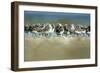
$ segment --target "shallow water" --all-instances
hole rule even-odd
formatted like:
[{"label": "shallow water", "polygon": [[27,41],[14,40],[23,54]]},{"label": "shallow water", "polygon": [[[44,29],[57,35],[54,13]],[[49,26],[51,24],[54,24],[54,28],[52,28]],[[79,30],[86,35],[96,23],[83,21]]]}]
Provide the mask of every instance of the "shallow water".
[{"label": "shallow water", "polygon": [[90,41],[89,37],[53,37],[49,38],[43,37],[39,38],[25,37],[24,40],[24,46],[25,44],[24,48],[25,46],[24,55],[24,60],[27,61],[38,61],[53,60],[58,60],[73,59],[83,59],[90,58]]}]

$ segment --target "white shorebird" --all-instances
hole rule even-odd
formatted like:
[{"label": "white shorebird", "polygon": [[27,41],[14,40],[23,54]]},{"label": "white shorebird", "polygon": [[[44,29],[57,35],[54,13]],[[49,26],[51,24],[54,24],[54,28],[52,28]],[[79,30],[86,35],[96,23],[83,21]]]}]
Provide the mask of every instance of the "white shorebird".
[{"label": "white shorebird", "polygon": [[52,24],[47,23],[43,29],[42,29],[41,33],[46,36],[51,36],[52,31],[53,33],[53,29],[51,25]]},{"label": "white shorebird", "polygon": [[72,32],[75,31],[75,25],[73,24],[71,24],[71,30]]}]

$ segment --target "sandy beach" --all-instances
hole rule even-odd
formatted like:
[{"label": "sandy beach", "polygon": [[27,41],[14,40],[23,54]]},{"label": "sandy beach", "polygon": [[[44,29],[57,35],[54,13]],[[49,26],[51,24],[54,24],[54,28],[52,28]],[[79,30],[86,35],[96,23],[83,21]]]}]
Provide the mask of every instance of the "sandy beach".
[{"label": "sandy beach", "polygon": [[25,48],[24,53],[24,61],[39,61],[54,60],[60,60],[75,59],[83,59],[90,58],[90,41],[89,37],[55,37],[47,38],[43,37],[39,38],[34,38],[30,37],[32,38],[25,37],[24,40],[24,50]]}]

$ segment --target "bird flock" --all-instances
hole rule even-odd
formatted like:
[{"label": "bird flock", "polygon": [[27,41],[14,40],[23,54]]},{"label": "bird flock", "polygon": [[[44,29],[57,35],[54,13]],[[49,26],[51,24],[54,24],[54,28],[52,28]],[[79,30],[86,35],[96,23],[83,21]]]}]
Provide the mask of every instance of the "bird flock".
[{"label": "bird flock", "polygon": [[76,37],[78,36],[87,37],[91,36],[90,35],[90,26],[85,26],[77,24],[76,25],[74,24],[64,24],[58,23],[54,24],[46,23],[44,24],[38,23],[36,24],[27,24],[24,26],[24,30],[25,36],[38,37],[60,37],[58,36],[62,37],[60,36],[70,37],[68,36],[73,37],[77,36]]}]

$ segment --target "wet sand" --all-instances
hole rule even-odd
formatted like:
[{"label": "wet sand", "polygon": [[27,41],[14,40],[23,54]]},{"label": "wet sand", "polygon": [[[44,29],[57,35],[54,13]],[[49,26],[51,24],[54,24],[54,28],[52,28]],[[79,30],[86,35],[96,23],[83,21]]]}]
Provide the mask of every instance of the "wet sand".
[{"label": "wet sand", "polygon": [[60,60],[75,59],[83,59],[90,58],[90,41],[89,37],[59,37],[45,38],[41,37],[43,38],[30,38],[26,37],[24,40],[24,46],[25,44],[24,49],[25,49],[24,52],[24,61],[39,61],[54,60]]}]

